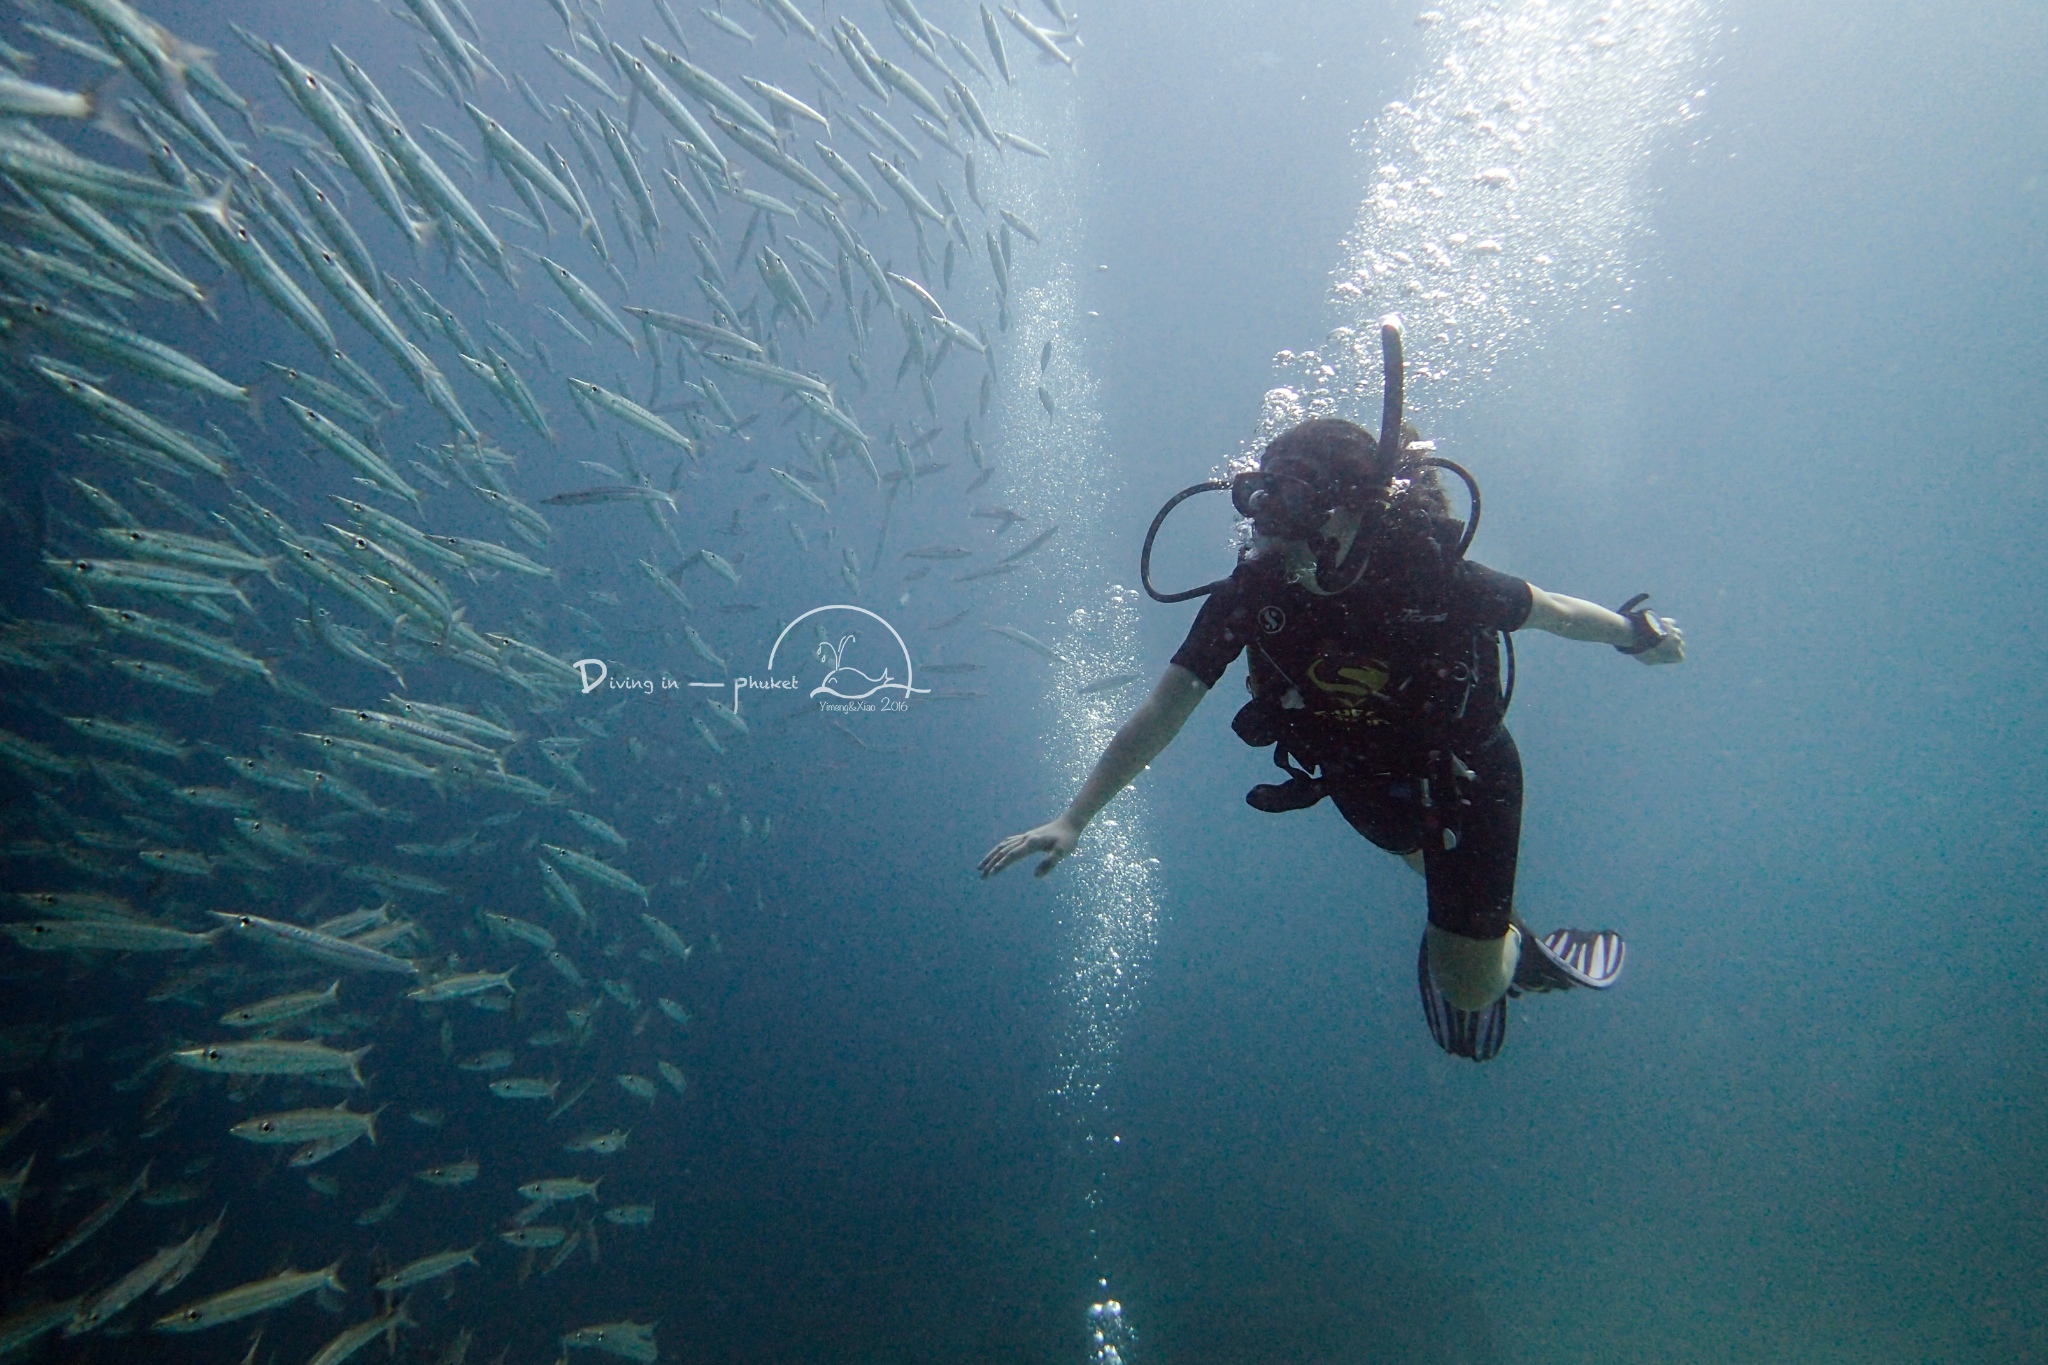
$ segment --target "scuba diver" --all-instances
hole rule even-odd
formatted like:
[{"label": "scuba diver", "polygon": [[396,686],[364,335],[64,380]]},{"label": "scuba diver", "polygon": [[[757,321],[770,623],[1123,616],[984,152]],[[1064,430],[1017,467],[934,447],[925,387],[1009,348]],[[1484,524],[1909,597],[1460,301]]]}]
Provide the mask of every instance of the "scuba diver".
[{"label": "scuba diver", "polygon": [[[1684,639],[1673,621],[1642,610],[1643,595],[1615,610],[1554,593],[1464,558],[1480,512],[1477,482],[1402,426],[1400,321],[1382,323],[1387,389],[1379,442],[1365,428],[1336,418],[1304,421],[1270,441],[1255,468],[1184,490],[1160,510],[1146,539],[1141,573],[1147,592],[1162,602],[1207,595],[1188,636],[1147,698],[1117,732],[1064,812],[1044,825],[1000,841],[978,864],[984,879],[1035,853],[1043,877],[1071,852],[1089,821],[1166,747],[1239,654],[1248,654],[1248,701],[1232,728],[1250,746],[1269,747],[1286,780],[1252,787],[1245,800],[1265,813],[1305,809],[1328,797],[1357,832],[1424,874],[1429,909],[1416,971],[1426,1019],[1436,1044],[1451,1054],[1483,1062],[1500,1051],[1510,996],[1614,984],[1626,947],[1612,930],[1557,929],[1538,939],[1515,916],[1513,901],[1522,801],[1521,759],[1503,720],[1513,689],[1512,631],[1529,628],[1605,645],[1650,666],[1683,661]],[[1252,532],[1230,577],[1183,593],[1160,594],[1149,581],[1151,542],[1172,507],[1196,493],[1227,488]],[[1439,467],[1459,475],[1472,495],[1467,524],[1455,520],[1436,477]]]}]

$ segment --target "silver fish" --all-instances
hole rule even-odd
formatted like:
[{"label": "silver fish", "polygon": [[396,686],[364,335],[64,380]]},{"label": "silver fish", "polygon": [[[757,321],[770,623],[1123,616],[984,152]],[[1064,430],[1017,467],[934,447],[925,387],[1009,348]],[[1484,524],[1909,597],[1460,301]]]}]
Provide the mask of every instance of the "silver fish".
[{"label": "silver fish", "polygon": [[356,1113],[348,1110],[345,1101],[331,1108],[314,1108],[259,1115],[236,1124],[229,1129],[231,1135],[256,1144],[292,1144],[348,1136],[351,1141],[366,1136],[376,1144],[375,1113]]},{"label": "silver fish", "polygon": [[553,859],[565,868],[590,882],[637,896],[645,902],[649,900],[649,889],[618,868],[578,851],[543,842],[543,847]]},{"label": "silver fish", "polygon": [[111,1196],[83,1220],[62,1241],[29,1265],[28,1274],[38,1273],[80,1246],[106,1226],[138,1193],[147,1188],[148,1178],[153,1163],[147,1163],[130,1183]]},{"label": "silver fish", "polygon": [[204,1230],[194,1232],[185,1242],[161,1248],[151,1256],[112,1284],[87,1299],[81,1306],[76,1317],[63,1330],[67,1337],[80,1335],[97,1329],[160,1283],[177,1268],[190,1253],[193,1246]]},{"label": "silver fish", "polygon": [[337,1261],[321,1270],[304,1272],[289,1270],[198,1301],[161,1318],[154,1324],[155,1330],[165,1332],[192,1332],[217,1326],[282,1306],[318,1289],[329,1289],[336,1293],[348,1292],[336,1273],[341,1262]]},{"label": "silver fish", "polygon": [[587,401],[646,434],[695,456],[696,443],[678,431],[666,420],[622,395],[586,380],[568,378],[570,387]]},{"label": "silver fish", "polygon": [[310,1358],[307,1365],[341,1365],[379,1337],[393,1338],[400,1327],[411,1325],[413,1320],[406,1314],[406,1305],[402,1303],[388,1311],[353,1325],[335,1336]]},{"label": "silver fish", "polygon": [[337,1002],[340,982],[339,978],[323,991],[293,993],[272,997],[232,1009],[220,1017],[219,1022],[227,1027],[244,1028],[265,1027],[298,1017]]},{"label": "silver fish", "polygon": [[481,972],[464,973],[443,978],[407,992],[407,998],[425,1003],[471,998],[498,987],[511,992],[510,970],[501,973]]},{"label": "silver fish", "polygon": [[1016,628],[1005,626],[988,626],[990,631],[1018,643],[1054,663],[1065,664],[1071,662],[1067,658],[1034,637]]},{"label": "silver fish", "polygon": [[642,1324],[629,1321],[581,1326],[560,1336],[562,1349],[591,1349],[637,1362],[655,1362],[658,1358],[658,1349],[654,1338],[655,1324]]},{"label": "silver fish", "polygon": [[220,931],[196,934],[165,926],[135,921],[98,919],[0,923],[0,929],[24,948],[42,951],[182,952],[212,945]]},{"label": "silver fish", "polygon": [[248,914],[215,911],[210,913],[224,922],[224,927],[249,936],[269,941],[306,956],[351,970],[378,972],[417,977],[420,971],[415,963],[315,930]]},{"label": "silver fish", "polygon": [[345,1071],[352,1085],[360,1089],[364,1084],[358,1068],[360,1059],[371,1049],[371,1045],[345,1052],[315,1043],[267,1041],[263,1042],[211,1044],[172,1052],[171,1059],[188,1068],[219,1074],[244,1075],[322,1075]]},{"label": "silver fish", "polygon": [[479,1164],[473,1159],[429,1167],[416,1173],[415,1178],[425,1183],[441,1187],[457,1187],[473,1183],[479,1174]]},{"label": "silver fish", "polygon": [[1116,690],[1136,681],[1141,681],[1145,674],[1132,672],[1112,674],[1080,686],[1076,691],[1081,695],[1091,695]]},{"label": "silver fish", "polygon": [[478,1265],[474,1255],[476,1246],[465,1249],[440,1252],[419,1259],[397,1269],[375,1282],[373,1288],[384,1293],[394,1293],[451,1273],[463,1265]]}]

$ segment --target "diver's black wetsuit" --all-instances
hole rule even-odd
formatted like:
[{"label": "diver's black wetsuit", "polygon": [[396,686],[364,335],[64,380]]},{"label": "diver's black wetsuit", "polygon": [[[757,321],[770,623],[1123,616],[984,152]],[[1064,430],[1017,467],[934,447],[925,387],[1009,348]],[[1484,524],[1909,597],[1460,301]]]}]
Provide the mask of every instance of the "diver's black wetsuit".
[{"label": "diver's black wetsuit", "polygon": [[[1502,723],[1498,634],[1524,625],[1532,603],[1527,582],[1457,557],[1458,525],[1446,519],[1416,519],[1375,539],[1363,578],[1347,592],[1324,598],[1287,582],[1277,564],[1247,558],[1207,600],[1173,661],[1212,688],[1241,651],[1249,654],[1249,702],[1232,726],[1248,744],[1277,744],[1276,762],[1297,764],[1296,777],[1261,808],[1296,809],[1328,794],[1352,827],[1389,852],[1424,854],[1431,924],[1471,938],[1498,938],[1509,929],[1519,837],[1522,775],[1516,746]],[[1344,582],[1355,569],[1356,559],[1326,576]]]}]

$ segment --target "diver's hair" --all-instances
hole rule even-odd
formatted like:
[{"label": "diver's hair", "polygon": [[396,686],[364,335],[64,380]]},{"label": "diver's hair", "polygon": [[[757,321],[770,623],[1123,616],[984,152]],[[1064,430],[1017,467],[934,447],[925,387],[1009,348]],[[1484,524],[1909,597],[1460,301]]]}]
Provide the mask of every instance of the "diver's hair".
[{"label": "diver's hair", "polygon": [[1342,419],[1320,418],[1304,421],[1286,430],[1269,442],[1260,456],[1261,468],[1272,469],[1277,462],[1298,462],[1316,469],[1325,487],[1364,491],[1384,484],[1393,472],[1383,467],[1373,435],[1361,426]]},{"label": "diver's hair", "polygon": [[1407,481],[1393,500],[1438,515],[1449,514],[1449,505],[1435,471],[1422,463],[1424,456],[1408,449],[1420,437],[1413,427],[1404,424],[1397,452],[1383,459],[1383,448],[1368,430],[1346,419],[1318,418],[1301,422],[1273,439],[1262,452],[1260,466],[1271,469],[1276,462],[1300,462],[1317,470],[1325,487],[1346,490],[1356,495],[1385,497],[1396,478]]},{"label": "diver's hair", "polygon": [[1410,448],[1421,439],[1420,434],[1412,425],[1403,423],[1401,460],[1394,476],[1407,480],[1407,486],[1398,499],[1399,505],[1417,509],[1428,516],[1447,518],[1452,516],[1452,510],[1437,469],[1425,464],[1426,455]]}]

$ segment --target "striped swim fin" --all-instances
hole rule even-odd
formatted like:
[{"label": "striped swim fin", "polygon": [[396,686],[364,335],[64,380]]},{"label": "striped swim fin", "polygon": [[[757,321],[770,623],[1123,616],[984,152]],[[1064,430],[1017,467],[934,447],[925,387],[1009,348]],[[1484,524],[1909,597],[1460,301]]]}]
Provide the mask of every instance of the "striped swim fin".
[{"label": "striped swim fin", "polygon": [[1600,990],[1610,988],[1619,977],[1626,958],[1626,946],[1620,934],[1610,930],[1589,931],[1561,927],[1539,938],[1525,934],[1514,983],[1517,991],[1537,993],[1581,987]]},{"label": "striped swim fin", "polygon": [[1447,1053],[1480,1062],[1488,1061],[1499,1052],[1505,1041],[1508,1017],[1508,1002],[1505,995],[1483,1011],[1467,1012],[1454,1007],[1436,986],[1429,969],[1427,943],[1425,938],[1418,955],[1418,984],[1426,1021],[1435,1042]]}]

